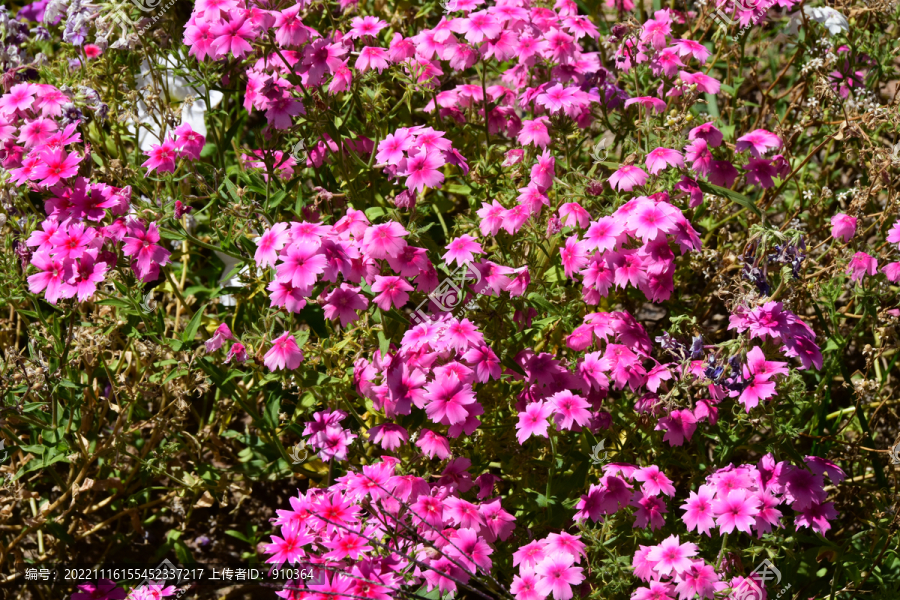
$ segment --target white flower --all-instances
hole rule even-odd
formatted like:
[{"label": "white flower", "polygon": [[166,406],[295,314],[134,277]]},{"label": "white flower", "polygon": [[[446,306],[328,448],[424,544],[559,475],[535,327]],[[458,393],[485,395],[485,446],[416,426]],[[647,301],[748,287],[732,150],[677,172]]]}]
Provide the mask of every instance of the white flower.
[{"label": "white flower", "polygon": [[[814,7],[804,6],[802,10],[808,18],[824,25],[831,35],[836,35],[843,31],[849,31],[849,24],[845,16],[833,8],[827,7]],[[788,26],[788,30],[791,35],[796,35],[801,24],[802,20],[799,13],[794,13],[791,18]]]}]

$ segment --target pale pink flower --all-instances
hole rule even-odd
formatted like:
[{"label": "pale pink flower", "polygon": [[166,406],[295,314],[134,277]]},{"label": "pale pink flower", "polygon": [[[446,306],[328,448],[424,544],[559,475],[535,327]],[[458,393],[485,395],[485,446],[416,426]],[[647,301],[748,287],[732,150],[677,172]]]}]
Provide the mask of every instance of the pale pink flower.
[{"label": "pale pink flower", "polygon": [[615,172],[610,176],[609,181],[611,187],[619,191],[625,191],[630,192],[636,187],[643,186],[647,181],[648,177],[647,173],[640,168],[632,165],[623,165]]},{"label": "pale pink flower", "polygon": [[441,152],[436,150],[423,149],[403,161],[399,164],[398,174],[407,177],[406,184],[409,189],[420,192],[426,187],[436,188],[440,186],[444,180],[444,176],[439,170],[446,162]]},{"label": "pale pink flower", "polygon": [[392,306],[399,308],[403,307],[409,300],[409,295],[405,293],[414,289],[407,281],[400,277],[396,276],[376,276],[375,281],[371,287],[372,291],[378,293],[373,302],[385,311],[390,310]]},{"label": "pale pink flower", "polygon": [[547,557],[538,564],[535,570],[536,574],[540,577],[537,583],[536,590],[541,594],[548,595],[552,593],[554,600],[570,600],[573,596],[572,585],[578,585],[585,579],[582,574],[583,568],[573,566],[574,560],[571,556],[556,554]]},{"label": "pale pink flower", "polygon": [[461,266],[474,260],[474,254],[484,254],[481,244],[475,240],[471,235],[466,234],[452,240],[446,247],[447,251],[442,257],[446,264],[450,264],[454,262]]},{"label": "pale pink flower", "polygon": [[522,120],[522,128],[519,133],[517,139],[519,143],[525,145],[532,144],[538,147],[545,148],[550,144],[551,140],[546,123],[547,121],[546,117],[539,117],[533,120]]},{"label": "pale pink flower", "polygon": [[386,50],[382,48],[366,46],[360,52],[359,56],[353,66],[362,73],[369,69],[375,69],[380,73],[389,66],[389,61]]},{"label": "pale pink flower", "polygon": [[684,164],[682,154],[676,150],[660,147],[651,151],[646,158],[646,165],[651,174],[656,175],[663,170],[670,166],[679,168],[683,168]]},{"label": "pale pink flower", "polygon": [[686,511],[682,518],[689,532],[695,529],[699,532],[710,536],[710,530],[714,525],[712,505],[715,495],[714,489],[707,485],[701,485],[697,492],[690,492],[690,497],[680,508]]},{"label": "pale pink flower", "polygon": [[737,139],[735,146],[735,151],[740,152],[749,149],[751,154],[757,158],[761,158],[768,150],[780,148],[782,144],[781,139],[775,134],[763,129],[757,129]]},{"label": "pale pink flower", "polygon": [[721,533],[731,533],[735,529],[750,534],[750,529],[755,523],[755,517],[758,513],[759,499],[742,489],[735,489],[728,492],[726,497],[713,502],[712,507],[713,513],[717,515],[716,523]]},{"label": "pale pink flower", "polygon": [[553,407],[542,401],[531,402],[527,407],[525,411],[519,413],[518,417],[519,419],[516,425],[517,437],[520,445],[532,435],[548,437],[549,418],[553,413]]},{"label": "pale pink flower", "polygon": [[663,576],[666,576],[673,572],[680,574],[689,569],[692,563],[690,558],[698,553],[697,545],[687,542],[680,545],[678,536],[671,535],[658,545],[652,548],[647,556],[648,560],[656,563],[653,569]]},{"label": "pale pink flower", "polygon": [[266,230],[263,234],[257,241],[257,249],[254,256],[255,261],[260,268],[264,268],[274,266],[278,257],[278,253],[290,239],[290,235],[285,231],[288,225],[287,223],[282,222],[273,224],[271,229]]},{"label": "pale pink flower", "polygon": [[377,259],[384,259],[390,257],[398,257],[408,243],[402,238],[409,234],[402,225],[393,221],[388,222],[367,228],[363,237],[362,250],[371,257]]},{"label": "pale pink flower", "polygon": [[857,252],[849,262],[845,272],[850,275],[851,282],[860,282],[865,275],[875,276],[877,268],[877,259],[863,252]]}]

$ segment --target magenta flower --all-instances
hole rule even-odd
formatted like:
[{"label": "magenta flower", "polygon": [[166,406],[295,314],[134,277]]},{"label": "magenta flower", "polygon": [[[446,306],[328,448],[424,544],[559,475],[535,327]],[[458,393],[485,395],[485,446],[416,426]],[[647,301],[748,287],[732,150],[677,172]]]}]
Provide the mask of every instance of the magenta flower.
[{"label": "magenta flower", "polygon": [[239,17],[229,21],[224,21],[211,27],[211,34],[214,39],[212,44],[219,58],[231,53],[237,59],[252,51],[252,46],[248,43],[256,37],[252,22],[244,17]]},{"label": "magenta flower", "polygon": [[474,260],[474,254],[483,254],[484,252],[480,243],[470,235],[467,234],[454,239],[445,247],[447,251],[442,257],[446,264],[450,264],[454,262],[461,266]]},{"label": "magenta flower", "polygon": [[34,84],[24,83],[20,83],[11,87],[9,92],[0,97],[0,114],[8,116],[14,116],[17,111],[25,111],[29,109],[34,102],[34,96],[38,89]]},{"label": "magenta flower", "polygon": [[283,369],[292,370],[296,369],[303,360],[303,354],[298,345],[295,338],[288,332],[285,332],[272,342],[272,348],[264,355],[264,364],[272,372]]},{"label": "magenta flower", "polygon": [[239,342],[235,342],[232,346],[229,351],[224,362],[227,364],[233,360],[237,363],[244,363],[247,359],[247,354],[244,345]]},{"label": "magenta flower", "polygon": [[523,120],[521,129],[518,135],[517,140],[520,144],[525,145],[532,144],[538,147],[545,148],[550,144],[551,140],[546,123],[547,117],[539,117],[533,120]]},{"label": "magenta flower", "polygon": [[276,275],[279,280],[291,283],[293,287],[307,290],[315,284],[319,276],[326,268],[326,257],[318,253],[319,245],[311,242],[296,242],[286,248],[281,257],[282,262],[276,266]]},{"label": "magenta flower", "polygon": [[388,23],[374,16],[366,16],[364,17],[354,17],[351,23],[351,28],[346,37],[350,39],[362,38],[367,36],[374,37],[383,29],[388,26]]},{"label": "magenta flower", "polygon": [[611,187],[619,191],[631,191],[636,187],[642,186],[647,183],[648,177],[647,173],[638,167],[630,165],[623,165],[615,172],[610,176],[609,181]]},{"label": "magenta flower", "polygon": [[553,408],[555,412],[555,419],[559,428],[563,430],[572,429],[575,424],[579,426],[585,426],[589,423],[591,418],[590,405],[583,397],[573,394],[570,391],[567,390],[557,393],[549,397],[547,401]]},{"label": "magenta flower", "polygon": [[82,157],[75,154],[68,154],[62,149],[45,151],[41,155],[41,163],[35,168],[32,179],[37,180],[41,180],[41,185],[48,187],[52,187],[62,180],[75,176],[78,171],[77,165],[81,162]]},{"label": "magenta flower", "polygon": [[91,583],[77,586],[78,591],[72,594],[70,600],[124,600],[127,594],[124,589],[118,587],[114,581],[107,579],[101,579],[95,583]]},{"label": "magenta flower", "polygon": [[96,260],[96,250],[83,254],[74,270],[73,276],[67,283],[74,288],[76,294],[79,302],[84,302],[91,298],[96,291],[98,283],[102,282],[109,267],[106,262]]},{"label": "magenta flower", "polygon": [[148,174],[154,170],[161,172],[175,172],[175,160],[177,156],[178,148],[175,142],[168,138],[163,144],[152,146],[150,150],[143,153],[149,157],[141,166],[147,168]]},{"label": "magenta flower", "polygon": [[73,273],[74,261],[70,259],[61,259],[43,251],[38,251],[32,257],[31,262],[40,272],[28,277],[29,289],[30,293],[38,293],[44,290],[45,300],[54,305],[60,297],[68,298],[74,296],[74,289],[66,283],[72,278]]},{"label": "magenta flower", "polygon": [[548,437],[549,418],[553,413],[553,406],[542,401],[531,402],[524,411],[518,414],[519,421],[516,425],[517,433],[516,435],[520,445],[526,440],[533,435],[537,436]]},{"label": "magenta flower", "polygon": [[844,273],[851,274],[850,278],[852,282],[860,282],[865,275],[874,276],[877,270],[877,259],[863,252],[858,252],[852,257]]},{"label": "magenta flower", "polygon": [[413,287],[402,278],[397,276],[376,276],[375,281],[371,287],[372,291],[379,294],[372,300],[384,311],[390,310],[392,306],[400,308],[408,302],[409,296],[406,292],[413,290]]},{"label": "magenta flower", "polygon": [[760,159],[768,150],[780,148],[782,144],[781,139],[775,134],[763,129],[757,129],[737,139],[735,146],[736,152],[742,152],[749,149],[752,156]]},{"label": "magenta flower", "polygon": [[408,133],[408,129],[404,128],[400,128],[392,134],[388,134],[378,145],[378,151],[375,158],[378,164],[398,165],[404,157],[404,153],[414,147],[415,143],[415,138]]},{"label": "magenta flower", "polygon": [[656,496],[662,493],[670,497],[674,495],[675,489],[670,479],[664,475],[656,465],[652,465],[647,467],[639,469],[633,475],[634,481],[643,482],[641,489],[645,496]]},{"label": "magenta flower", "polygon": [[357,311],[366,309],[368,305],[368,301],[360,292],[360,288],[352,286],[346,283],[342,283],[341,285],[330,292],[324,299],[324,316],[330,320],[335,320],[340,319],[342,327],[345,327],[350,323],[358,319]]},{"label": "magenta flower", "polygon": [[560,206],[558,212],[563,226],[570,227],[578,226],[583,229],[587,227],[590,222],[590,215],[581,205],[575,202],[567,202]]},{"label": "magenta flower", "polygon": [[857,219],[842,213],[838,213],[831,218],[832,229],[831,234],[834,239],[841,239],[844,243],[849,242],[855,234],[857,225]]},{"label": "magenta flower", "polygon": [[517,600],[542,600],[547,596],[537,591],[538,576],[528,568],[520,570],[520,574],[513,577],[513,581],[510,587],[510,591]]},{"label": "magenta flower", "polygon": [[298,524],[291,524],[281,527],[281,537],[275,535],[271,536],[272,542],[265,546],[265,552],[273,555],[265,561],[277,567],[286,563],[290,565],[295,564],[306,555],[302,547],[314,541],[314,537],[308,534],[305,529]]},{"label": "magenta flower", "polygon": [[131,220],[127,227],[129,235],[123,239],[123,255],[132,257],[132,265],[141,281],[151,281],[159,275],[159,267],[167,264],[171,253],[158,243],[161,239],[155,222],[151,222],[146,228],[142,222]]},{"label": "magenta flower", "polygon": [[208,353],[214,352],[223,346],[226,340],[234,339],[230,329],[226,323],[222,323],[215,331],[212,337],[204,343],[207,354]]},{"label": "magenta flower", "polygon": [[446,437],[436,434],[429,430],[422,430],[419,438],[415,443],[427,457],[432,458],[436,456],[441,460],[445,460],[451,456],[449,442]]}]

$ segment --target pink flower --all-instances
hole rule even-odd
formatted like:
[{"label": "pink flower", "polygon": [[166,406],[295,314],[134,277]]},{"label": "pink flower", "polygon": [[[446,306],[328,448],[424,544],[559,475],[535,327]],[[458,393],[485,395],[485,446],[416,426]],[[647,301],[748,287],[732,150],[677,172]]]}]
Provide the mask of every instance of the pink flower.
[{"label": "pink flower", "polygon": [[406,292],[413,290],[413,287],[402,278],[397,276],[376,276],[375,281],[371,287],[372,291],[379,294],[373,300],[382,310],[387,311],[393,306],[399,308],[403,307],[409,301],[409,296]]},{"label": "pink flower", "polygon": [[244,363],[247,359],[246,349],[243,344],[239,342],[235,342],[232,346],[229,351],[224,362],[226,364],[230,363],[233,359],[237,363]]},{"label": "pink flower", "polygon": [[38,251],[32,257],[31,262],[40,272],[28,277],[29,289],[30,293],[38,293],[45,290],[45,300],[54,305],[60,297],[70,298],[74,293],[74,289],[66,283],[71,279],[74,263],[71,259],[64,260],[57,257],[51,257],[49,253],[42,251]]},{"label": "pink flower", "polygon": [[646,559],[655,563],[654,569],[662,576],[666,576],[673,572],[680,574],[689,569],[692,564],[690,558],[698,553],[697,545],[690,543],[679,544],[679,536],[671,535],[657,546],[652,547]]},{"label": "pink flower", "polygon": [[225,21],[211,27],[211,35],[215,38],[212,45],[219,57],[224,56],[230,52],[236,58],[240,58],[253,50],[248,41],[256,37],[252,23],[243,16],[230,21]]},{"label": "pink flower", "polygon": [[281,222],[273,225],[271,229],[266,230],[263,234],[257,241],[257,249],[254,257],[257,264],[260,268],[264,268],[274,266],[278,257],[278,253],[290,239],[290,235],[285,230],[289,224]]},{"label": "pink flower", "polygon": [[535,571],[539,578],[536,588],[537,592],[543,595],[552,594],[555,600],[568,600],[572,598],[573,594],[571,586],[580,584],[585,578],[582,574],[583,568],[573,566],[574,560],[572,556],[557,554],[546,557],[538,564]]},{"label": "pink flower", "polygon": [[545,149],[541,156],[538,157],[538,162],[531,168],[531,182],[537,185],[540,191],[545,191],[551,187],[555,171],[555,158],[550,154],[549,150]]},{"label": "pink flower", "polygon": [[667,234],[676,232],[678,228],[676,219],[681,216],[680,212],[672,206],[663,202],[656,204],[644,202],[638,205],[628,219],[628,225],[633,228],[635,236],[641,238],[644,243],[657,239],[660,234]]},{"label": "pink flower", "polygon": [[171,253],[160,245],[158,243],[161,239],[155,222],[151,222],[146,228],[141,221],[130,221],[128,225],[128,235],[123,240],[123,255],[132,256],[133,266],[139,278],[143,281],[151,281],[159,275],[159,267],[167,264]]},{"label": "pink flower", "polygon": [[474,260],[474,254],[483,254],[484,252],[480,243],[471,236],[467,234],[454,239],[445,247],[447,251],[442,257],[446,264],[449,265],[454,262],[461,266]]},{"label": "pink flower", "polygon": [[851,238],[855,235],[857,224],[857,219],[842,213],[838,213],[831,218],[832,229],[831,234],[834,239],[841,239],[844,243],[849,242]]},{"label": "pink flower", "polygon": [[415,146],[415,138],[408,133],[408,129],[404,128],[400,128],[392,134],[388,134],[378,145],[378,151],[375,158],[378,163],[390,165],[398,165],[404,157],[404,152],[409,150]]},{"label": "pink flower", "polygon": [[388,23],[374,16],[367,16],[363,17],[355,17],[351,22],[351,31],[347,33],[346,37],[350,39],[362,38],[367,36],[374,37],[384,28],[388,26]]},{"label": "pink flower", "polygon": [[557,393],[548,398],[548,402],[553,408],[555,412],[555,417],[558,427],[563,430],[572,429],[574,424],[581,426],[586,426],[590,421],[592,415],[589,409],[591,405],[582,397],[565,390]]},{"label": "pink flower", "polygon": [[174,173],[175,167],[175,161],[177,154],[177,148],[175,142],[168,138],[163,144],[152,146],[150,150],[144,153],[149,157],[141,166],[147,168],[148,174],[154,170],[161,172],[170,172]]},{"label": "pink flower", "polygon": [[850,261],[844,273],[851,274],[850,278],[852,282],[858,282],[867,274],[872,277],[876,274],[877,266],[877,259],[863,252],[857,252]]},{"label": "pink flower", "polygon": [[86,301],[93,296],[97,288],[97,284],[103,281],[108,268],[107,263],[102,261],[96,261],[96,251],[83,254],[74,270],[73,275],[68,284],[73,287],[79,301],[82,302]]},{"label": "pink flower", "polygon": [[21,83],[16,85],[12,86],[7,94],[0,97],[0,114],[10,116],[14,116],[17,110],[23,112],[31,107],[34,101],[34,96],[38,88],[34,84]]},{"label": "pink flower", "polygon": [[630,165],[623,165],[615,172],[610,176],[609,181],[611,187],[620,191],[631,191],[636,187],[643,186],[647,181],[648,177],[647,173],[638,167]]},{"label": "pink flower", "polygon": [[664,111],[666,107],[666,103],[662,100],[654,97],[636,97],[626,100],[624,105],[626,108],[634,104],[638,104],[645,107],[654,109],[656,113],[660,113]]},{"label": "pink flower", "polygon": [[759,499],[742,489],[735,489],[728,492],[726,497],[713,502],[712,507],[713,513],[717,515],[716,523],[721,533],[730,533],[735,529],[750,534],[750,529],[755,523],[755,517],[758,513]]},{"label": "pink flower", "polygon": [[448,439],[443,436],[436,434],[429,430],[425,429],[421,431],[420,436],[415,445],[419,447],[426,456],[433,459],[436,455],[440,460],[445,460],[451,456]]},{"label": "pink flower", "polygon": [[547,596],[537,591],[538,576],[533,573],[530,569],[521,569],[519,575],[514,575],[512,583],[510,587],[510,592],[515,596],[516,600],[542,600]]},{"label": "pink flower", "polygon": [[222,323],[216,330],[211,338],[204,343],[207,354],[208,353],[214,352],[223,346],[226,340],[234,339],[231,331],[227,324]]},{"label": "pink flower", "polygon": [[682,518],[689,532],[696,529],[698,533],[705,533],[708,537],[710,530],[714,525],[712,503],[715,496],[715,493],[711,487],[706,485],[701,485],[698,492],[690,492],[690,497],[680,508],[686,511]]},{"label": "pink flower", "polygon": [[315,243],[303,241],[291,244],[283,253],[281,257],[282,262],[276,266],[276,275],[278,280],[292,283],[293,287],[307,290],[315,284],[319,275],[324,271],[327,263],[325,256],[318,253],[319,246]]},{"label": "pink flower", "polygon": [[296,369],[303,360],[303,354],[298,345],[295,338],[288,332],[285,332],[272,342],[272,348],[264,355],[264,364],[272,372],[283,369],[292,370]]},{"label": "pink flower", "polygon": [[388,222],[367,228],[364,233],[362,245],[363,251],[371,257],[377,259],[384,259],[390,257],[397,258],[408,243],[402,237],[409,234],[400,224],[393,221]]},{"label": "pink flower", "polygon": [[611,217],[602,217],[590,225],[585,235],[585,242],[588,248],[600,251],[609,250],[614,250],[620,238],[624,232],[624,225],[621,221]]},{"label": "pink flower", "polygon": [[352,286],[346,283],[342,283],[341,285],[330,292],[325,298],[325,302],[323,306],[325,317],[331,320],[335,320],[340,319],[342,327],[346,327],[350,323],[358,319],[357,311],[366,309],[368,305],[368,301],[360,292],[360,288]]},{"label": "pink flower", "polygon": [[519,420],[516,426],[517,432],[517,438],[521,446],[531,435],[548,437],[549,418],[553,413],[553,407],[542,401],[537,401],[529,404],[524,412],[520,412],[518,416]]},{"label": "pink flower", "polygon": [[409,438],[408,432],[404,427],[390,423],[385,423],[369,429],[369,436],[373,443],[380,444],[384,450],[393,452],[400,448],[403,443],[408,442]]},{"label": "pink flower", "polygon": [[751,154],[757,158],[761,158],[768,150],[780,148],[782,144],[781,139],[775,134],[763,129],[757,129],[737,139],[735,146],[735,151],[740,152],[749,149]]},{"label": "pink flower", "polygon": [[176,137],[175,146],[179,149],[186,155],[193,160],[199,159],[202,150],[205,144],[205,137],[199,133],[194,131],[189,123],[186,122],[177,128],[173,132]]},{"label": "pink flower", "polygon": [[823,536],[831,526],[828,520],[837,518],[838,514],[834,507],[834,503],[828,502],[827,503],[813,504],[805,509],[801,510],[801,514],[795,518],[795,524],[797,528],[804,527],[811,528]]},{"label": "pink flower", "polygon": [[118,587],[114,581],[107,579],[101,579],[95,583],[84,584],[77,587],[78,591],[72,594],[70,600],[124,600],[127,594],[125,590]]},{"label": "pink flower", "polygon": [[496,235],[499,231],[503,222],[503,215],[507,210],[494,199],[491,204],[482,203],[482,208],[477,211],[477,215],[480,217],[481,221],[479,225],[482,235]]},{"label": "pink flower", "polygon": [[490,14],[484,11],[474,12],[469,14],[468,18],[462,18],[454,19],[452,27],[453,31],[464,34],[466,40],[473,44],[481,42],[485,39],[491,40],[497,38],[500,34],[502,30],[502,24]]},{"label": "pink flower", "polygon": [[482,346],[477,348],[471,348],[462,356],[462,360],[464,360],[475,367],[477,380],[482,383],[486,383],[490,378],[499,379],[502,373],[499,359],[490,347],[486,346]]},{"label": "pink flower", "polygon": [[360,55],[353,66],[362,73],[369,69],[375,69],[380,73],[389,66],[389,61],[386,50],[382,48],[366,46],[360,51]]},{"label": "pink flower", "polygon": [[546,124],[547,120],[546,117],[539,117],[533,120],[522,120],[522,128],[519,133],[517,139],[519,143],[524,145],[531,144],[543,148],[550,144],[551,140]]},{"label": "pink flower", "polygon": [[444,176],[438,169],[446,163],[441,152],[436,150],[423,149],[401,162],[398,174],[407,177],[406,184],[409,189],[420,192],[426,187],[436,188],[440,186],[444,180]]},{"label": "pink flower", "polygon": [[446,421],[450,426],[465,421],[469,413],[466,407],[476,401],[470,385],[461,383],[457,376],[451,375],[441,378],[425,386],[426,396],[429,402],[425,407],[426,413],[435,423]]},{"label": "pink flower", "polygon": [[578,236],[570,236],[566,241],[565,247],[560,248],[561,260],[564,270],[565,275],[570,278],[587,264],[589,260],[587,242],[583,241],[578,241]]},{"label": "pink flower", "polygon": [[41,162],[35,169],[32,179],[37,180],[42,180],[41,185],[48,187],[52,187],[62,180],[75,176],[78,171],[77,165],[81,162],[82,157],[75,154],[68,154],[62,149],[58,149],[45,152],[41,154]]},{"label": "pink flower", "polygon": [[647,467],[639,469],[635,472],[633,477],[635,481],[642,482],[641,490],[645,496],[656,496],[661,492],[670,497],[674,495],[675,489],[670,479],[663,474],[655,464]]},{"label": "pink flower", "polygon": [[73,259],[81,257],[96,237],[96,230],[90,227],[86,227],[84,223],[79,223],[61,227],[49,240],[53,247],[51,252],[61,259],[69,258]]},{"label": "pink flower", "polygon": [[669,166],[673,166],[679,168],[683,168],[684,164],[682,154],[675,150],[660,147],[653,150],[646,156],[646,165],[651,174],[656,175],[661,171],[665,169]]},{"label": "pink flower", "polygon": [[575,202],[568,202],[561,205],[558,212],[563,226],[572,227],[576,225],[582,229],[588,226],[590,222],[590,215],[581,205]]},{"label": "pink flower", "polygon": [[279,566],[285,563],[292,564],[297,562],[306,555],[302,547],[314,541],[313,536],[307,534],[305,529],[298,524],[293,523],[282,526],[281,531],[282,537],[271,535],[272,542],[265,547],[265,552],[273,555],[265,562]]}]

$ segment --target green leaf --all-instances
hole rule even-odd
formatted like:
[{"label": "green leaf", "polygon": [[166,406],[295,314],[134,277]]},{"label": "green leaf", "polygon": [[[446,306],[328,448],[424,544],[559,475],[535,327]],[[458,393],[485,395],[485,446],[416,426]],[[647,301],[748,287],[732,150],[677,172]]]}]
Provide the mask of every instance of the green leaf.
[{"label": "green leaf", "polygon": [[227,535],[231,536],[245,542],[245,543],[252,544],[251,540],[241,532],[234,530],[226,530],[224,533]]},{"label": "green leaf", "polygon": [[739,205],[752,211],[762,219],[762,212],[748,197],[724,187],[714,185],[704,181],[698,181],[698,185],[703,192],[727,198]]},{"label": "green leaf", "polygon": [[182,339],[185,343],[189,343],[193,341],[200,326],[204,311],[207,305],[203,304],[195,313],[188,324],[183,334]]},{"label": "green leaf", "polygon": [[386,214],[384,209],[381,207],[376,206],[368,208],[364,211],[367,218],[371,221],[373,221],[379,217],[383,216]]}]

